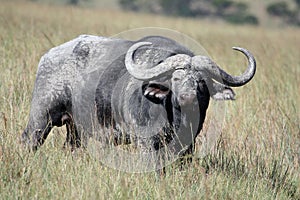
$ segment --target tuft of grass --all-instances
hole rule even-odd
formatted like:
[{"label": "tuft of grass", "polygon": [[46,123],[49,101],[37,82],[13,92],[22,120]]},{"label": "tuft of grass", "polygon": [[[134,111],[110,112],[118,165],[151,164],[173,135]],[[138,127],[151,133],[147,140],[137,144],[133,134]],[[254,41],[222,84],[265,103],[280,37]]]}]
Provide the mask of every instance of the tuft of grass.
[{"label": "tuft of grass", "polygon": [[[133,199],[288,199],[300,199],[300,118],[299,111],[300,99],[299,94],[300,76],[300,30],[291,28],[283,29],[270,29],[262,27],[235,26],[192,19],[172,18],[143,14],[136,14],[118,11],[110,11],[93,9],[44,5],[25,1],[1,1],[0,14],[0,164],[0,199]],[[62,149],[65,138],[65,128],[53,130],[45,144],[35,154],[24,151],[19,142],[19,137],[27,123],[32,91],[37,67],[40,57],[52,47],[72,39],[80,34],[90,34],[110,36],[126,30],[146,26],[155,26],[173,29],[186,34],[195,39],[205,47],[211,57],[228,72],[238,75],[243,72],[247,64],[243,56],[231,50],[232,45],[248,48],[257,58],[257,73],[253,80],[244,87],[235,89],[237,96],[236,101],[226,103],[226,112],[221,137],[211,154],[204,158],[197,158],[197,151],[193,162],[181,169],[173,165],[166,167],[166,178],[160,179],[154,173],[134,174],[117,171],[109,168],[96,160],[83,150],[79,150],[74,153]],[[211,103],[205,127],[212,118],[213,105]],[[199,138],[205,133],[205,128]],[[199,142],[197,149],[201,147]]]},{"label": "tuft of grass", "polygon": [[[283,158],[284,156],[277,158],[273,158],[269,164],[266,159],[262,159],[263,155],[257,155],[257,152],[250,151],[247,149],[243,149],[243,151],[246,151],[247,157],[244,157],[241,153],[234,150],[226,150],[226,146],[223,139],[220,138],[215,148],[214,152],[203,159],[200,162],[206,173],[207,174],[219,172],[231,177],[232,179],[237,180],[241,180],[249,181],[249,185],[246,187],[249,187],[250,191],[254,192],[257,186],[250,183],[256,179],[260,179],[267,187],[270,192],[269,196],[270,194],[274,199],[283,193],[290,198],[296,198],[297,194],[297,186],[298,188],[297,178],[290,175],[295,172],[292,172],[289,165],[285,164]],[[257,196],[258,199],[262,197]]]}]

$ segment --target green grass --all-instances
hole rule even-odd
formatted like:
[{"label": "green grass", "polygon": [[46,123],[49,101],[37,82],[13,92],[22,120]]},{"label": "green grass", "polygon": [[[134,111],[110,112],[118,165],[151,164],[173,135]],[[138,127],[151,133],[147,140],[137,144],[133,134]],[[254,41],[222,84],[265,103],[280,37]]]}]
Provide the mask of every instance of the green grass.
[{"label": "green grass", "polygon": [[[51,6],[20,1],[16,3],[2,0],[0,8],[0,179],[0,199],[169,199],[300,199],[300,116],[299,111],[300,99],[299,95],[300,75],[300,30],[289,28],[283,29],[227,25],[220,22],[215,23],[193,19],[170,18],[143,14],[136,14],[117,11],[93,10],[82,8]],[[186,34],[195,39],[204,46],[212,58],[226,70],[234,74],[239,74],[244,70],[246,62],[243,56],[230,50],[232,46],[242,46],[252,51],[257,60],[257,74],[251,82],[242,88],[235,89],[237,96],[236,101],[226,103],[227,109],[221,137],[214,151],[204,159],[198,158],[200,143],[198,145],[194,161],[182,170],[175,166],[167,166],[167,176],[160,180],[155,173],[136,174],[126,173],[107,168],[83,150],[78,150],[74,154],[62,148],[65,137],[64,129],[55,129],[51,134],[42,148],[34,154],[24,151],[19,142],[19,137],[27,122],[36,70],[40,57],[51,48],[84,33],[106,36],[110,36],[126,30],[146,26],[156,26],[173,29]],[[210,105],[209,112],[213,111]]]}]

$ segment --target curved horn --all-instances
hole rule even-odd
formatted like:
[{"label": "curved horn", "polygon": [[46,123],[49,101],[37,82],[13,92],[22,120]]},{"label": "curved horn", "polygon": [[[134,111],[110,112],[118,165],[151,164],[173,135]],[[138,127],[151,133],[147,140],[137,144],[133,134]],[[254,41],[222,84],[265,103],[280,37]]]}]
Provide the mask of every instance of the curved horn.
[{"label": "curved horn", "polygon": [[209,76],[215,80],[228,86],[234,87],[238,87],[244,85],[250,81],[253,77],[255,73],[256,69],[256,62],[254,56],[247,50],[243,48],[239,47],[233,47],[233,49],[241,52],[247,57],[248,61],[248,66],[246,70],[242,75],[238,76],[233,76],[229,74],[223,70],[215,63],[207,57],[201,56],[194,56],[192,59],[192,66],[197,70],[205,70],[209,75]]},{"label": "curved horn", "polygon": [[191,57],[187,55],[183,54],[179,54],[168,58],[163,62],[151,68],[146,68],[148,67],[138,64],[136,64],[133,58],[135,51],[139,48],[143,46],[148,46],[152,44],[153,43],[147,42],[140,42],[131,46],[128,50],[125,59],[125,65],[127,69],[127,70],[131,75],[137,79],[142,80],[153,80],[173,73],[174,71],[182,66],[185,66],[191,62]]}]

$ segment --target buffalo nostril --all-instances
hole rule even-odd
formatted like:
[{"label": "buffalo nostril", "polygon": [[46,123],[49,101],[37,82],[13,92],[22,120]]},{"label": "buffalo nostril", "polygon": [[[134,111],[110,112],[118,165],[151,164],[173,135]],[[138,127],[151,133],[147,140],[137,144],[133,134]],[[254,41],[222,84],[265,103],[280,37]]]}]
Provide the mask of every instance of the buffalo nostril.
[{"label": "buffalo nostril", "polygon": [[191,93],[185,93],[180,95],[180,100],[183,105],[189,104],[193,102],[196,96],[195,94]]}]

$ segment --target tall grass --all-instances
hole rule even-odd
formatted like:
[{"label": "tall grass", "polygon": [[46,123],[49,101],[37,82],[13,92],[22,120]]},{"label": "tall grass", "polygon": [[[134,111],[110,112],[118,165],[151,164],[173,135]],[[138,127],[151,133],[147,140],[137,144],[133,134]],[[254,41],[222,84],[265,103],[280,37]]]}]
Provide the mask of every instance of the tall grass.
[{"label": "tall grass", "polygon": [[[285,199],[300,199],[300,116],[299,112],[300,58],[300,30],[291,28],[281,29],[266,29],[262,27],[235,26],[199,20],[161,17],[151,15],[102,10],[93,10],[71,7],[57,7],[20,1],[14,2],[2,1],[0,8],[0,162],[0,199],[133,199]],[[237,94],[237,101],[227,102],[226,118],[222,130],[222,135],[212,153],[204,158],[197,158],[197,152],[193,162],[181,170],[174,165],[167,167],[167,176],[159,180],[155,173],[135,174],[125,173],[106,167],[82,150],[76,151],[75,155],[66,150],[62,150],[65,134],[64,129],[55,129],[51,134],[42,148],[34,154],[24,151],[19,142],[19,137],[27,122],[36,69],[40,57],[49,49],[84,33],[106,36],[110,36],[125,30],[146,26],[156,26],[173,29],[187,34],[202,44],[217,63],[233,74],[240,74],[245,68],[246,63],[243,56],[231,50],[231,46],[242,46],[252,51],[257,60],[257,75],[248,85],[235,90]]]}]

